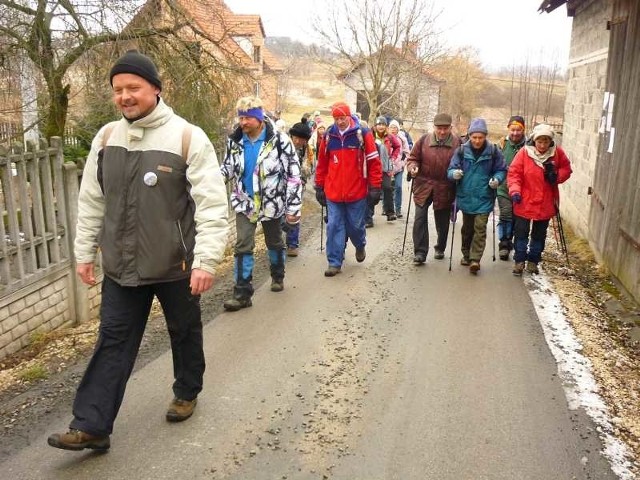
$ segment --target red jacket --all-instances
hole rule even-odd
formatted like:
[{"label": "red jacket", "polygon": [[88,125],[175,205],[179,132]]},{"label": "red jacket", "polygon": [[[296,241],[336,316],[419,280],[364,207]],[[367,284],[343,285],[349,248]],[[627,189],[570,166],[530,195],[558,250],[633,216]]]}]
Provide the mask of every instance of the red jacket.
[{"label": "red jacket", "polygon": [[552,185],[544,179],[544,169],[530,157],[527,149],[536,147],[525,147],[520,149],[514,158],[508,170],[507,181],[510,195],[521,193],[522,201],[513,205],[513,212],[517,216],[531,220],[547,220],[556,215],[559,204],[559,193],[558,184],[565,182],[570,176],[572,172],[569,160],[562,148],[555,146],[555,152],[550,159],[553,163],[557,176],[557,183]]},{"label": "red jacket", "polygon": [[[368,187],[380,188],[382,179],[382,168],[374,138],[370,130],[361,128],[359,122],[352,118],[351,127],[341,136],[335,124],[330,127],[325,135],[321,140],[318,149],[318,159],[316,170],[315,183],[317,187],[323,188],[327,199],[333,202],[354,202],[367,197]],[[357,134],[361,131],[361,136]]]}]

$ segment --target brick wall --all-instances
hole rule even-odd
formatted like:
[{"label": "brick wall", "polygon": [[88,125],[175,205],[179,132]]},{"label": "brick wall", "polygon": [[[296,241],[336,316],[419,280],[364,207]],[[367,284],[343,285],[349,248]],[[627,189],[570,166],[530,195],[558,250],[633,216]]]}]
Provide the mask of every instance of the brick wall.
[{"label": "brick wall", "polygon": [[71,322],[74,317],[75,306],[71,305],[69,293],[72,288],[70,276],[72,273],[68,267],[49,274],[26,287],[0,299],[0,359],[16,352],[30,343],[33,335],[37,333],[46,333]]},{"label": "brick wall", "polygon": [[611,14],[609,2],[605,0],[594,0],[587,3],[577,11],[573,20],[567,89],[564,117],[564,128],[562,144],[572,164],[573,174],[570,180],[561,187],[561,204],[562,214],[580,236],[588,238],[588,220],[591,201],[587,191],[593,182],[599,144],[598,130],[606,85],[607,54],[609,43],[609,33],[605,25]]}]

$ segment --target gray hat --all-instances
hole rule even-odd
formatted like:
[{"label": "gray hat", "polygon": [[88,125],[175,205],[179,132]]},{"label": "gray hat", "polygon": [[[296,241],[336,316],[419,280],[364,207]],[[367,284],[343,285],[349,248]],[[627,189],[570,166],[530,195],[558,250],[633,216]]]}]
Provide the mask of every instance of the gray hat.
[{"label": "gray hat", "polygon": [[134,49],[128,51],[116,61],[111,70],[109,76],[111,85],[113,85],[113,77],[118,74],[127,73],[133,74],[143,78],[161,90],[162,84],[156,66],[150,58]]},{"label": "gray hat", "polygon": [[388,125],[387,120],[384,116],[380,116],[376,118],[376,120],[375,124],[378,125]]},{"label": "gray hat", "polygon": [[482,133],[486,135],[488,134],[487,124],[485,120],[481,118],[475,118],[471,120],[467,133],[470,134],[475,133]]},{"label": "gray hat", "polygon": [[434,118],[433,122],[434,126],[450,126],[452,123],[452,119],[451,115],[444,113],[438,113]]}]

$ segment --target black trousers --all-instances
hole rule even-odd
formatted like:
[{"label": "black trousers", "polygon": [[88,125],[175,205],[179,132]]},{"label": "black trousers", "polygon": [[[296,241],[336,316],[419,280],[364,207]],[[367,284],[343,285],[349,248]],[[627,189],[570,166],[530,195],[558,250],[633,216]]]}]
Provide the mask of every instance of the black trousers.
[{"label": "black trousers", "polygon": [[[428,207],[432,204],[433,198],[431,195],[425,202],[424,207],[416,204],[413,228],[413,233],[414,254],[422,253],[426,256],[428,252],[429,246],[428,213]],[[437,236],[436,249],[442,252],[446,252],[446,246],[449,228],[450,215],[451,209],[442,209],[434,210],[434,214]]]},{"label": "black trousers", "polygon": [[73,407],[74,418],[69,427],[100,436],[112,434],[114,422],[122,402],[127,382],[132,371],[143,335],[154,296],[160,301],[165,317],[171,341],[174,375],[173,393],[176,397],[186,400],[193,400],[202,389],[203,375],[205,369],[200,302],[200,296],[191,296],[188,278],[183,280],[135,287],[123,287],[105,276],[102,287],[101,319],[96,347],[77,391]]}]

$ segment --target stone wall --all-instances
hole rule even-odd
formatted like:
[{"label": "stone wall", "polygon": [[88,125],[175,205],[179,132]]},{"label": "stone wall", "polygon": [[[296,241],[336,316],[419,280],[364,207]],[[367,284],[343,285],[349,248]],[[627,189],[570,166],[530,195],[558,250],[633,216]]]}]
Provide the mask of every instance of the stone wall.
[{"label": "stone wall", "polygon": [[28,345],[36,333],[46,333],[64,325],[69,324],[75,320],[75,307],[72,296],[69,295],[73,288],[71,275],[73,274],[69,267],[62,267],[21,289],[0,299],[0,360]]},{"label": "stone wall", "polygon": [[607,0],[595,0],[585,3],[576,13],[573,22],[566,99],[564,115],[564,128],[562,145],[572,163],[573,174],[570,180],[561,186],[561,209],[563,216],[580,236],[588,239],[588,222],[590,206],[589,188],[592,187],[599,146],[599,137],[598,130],[605,92],[609,41],[607,22],[611,14],[611,7]]}]

